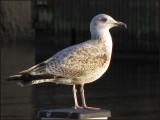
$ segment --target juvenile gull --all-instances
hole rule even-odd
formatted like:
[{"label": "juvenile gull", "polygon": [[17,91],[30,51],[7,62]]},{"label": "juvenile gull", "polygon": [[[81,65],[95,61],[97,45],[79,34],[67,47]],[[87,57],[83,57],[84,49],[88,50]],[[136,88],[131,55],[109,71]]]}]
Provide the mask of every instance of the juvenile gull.
[{"label": "juvenile gull", "polygon": [[[73,85],[73,92],[75,104],[75,108],[94,109],[99,109],[97,108],[89,107],[86,105],[84,93],[84,84],[93,82],[94,81],[100,78],[105,72],[107,70],[110,63],[112,51],[112,39],[110,34],[109,29],[113,27],[118,26],[126,27],[126,24],[119,22],[115,20],[110,16],[105,14],[99,14],[93,18],[90,24],[91,39],[85,42],[75,45],[69,47],[60,51],[45,61],[19,73],[10,77],[8,80],[19,80],[21,81],[17,84],[19,85],[23,87],[23,86],[41,83],[46,82],[50,82],[60,84]],[[81,92],[82,104],[82,108],[78,103],[77,98],[77,94],[76,85],[81,85],[80,92]]]}]

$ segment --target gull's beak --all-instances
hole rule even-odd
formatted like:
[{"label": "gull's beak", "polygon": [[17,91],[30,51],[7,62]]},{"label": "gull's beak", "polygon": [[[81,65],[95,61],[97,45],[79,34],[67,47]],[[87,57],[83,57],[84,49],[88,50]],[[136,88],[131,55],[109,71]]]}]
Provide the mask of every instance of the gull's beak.
[{"label": "gull's beak", "polygon": [[115,24],[114,22],[115,26],[124,27],[122,28],[127,28],[127,25],[125,23],[117,21]]}]

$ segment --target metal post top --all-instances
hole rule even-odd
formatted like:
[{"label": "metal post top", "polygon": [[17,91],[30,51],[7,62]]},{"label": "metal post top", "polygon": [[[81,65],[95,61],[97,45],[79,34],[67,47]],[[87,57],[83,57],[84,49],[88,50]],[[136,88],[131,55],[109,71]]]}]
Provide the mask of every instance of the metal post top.
[{"label": "metal post top", "polygon": [[99,118],[103,118],[108,119],[106,118],[111,117],[111,112],[108,110],[102,110],[104,109],[96,110],[92,110],[82,109],[78,108],[78,109],[73,107],[73,108],[60,109],[48,110],[43,110],[39,111],[38,116],[40,118],[63,118],[78,119],[85,119],[94,118],[92,119]]}]

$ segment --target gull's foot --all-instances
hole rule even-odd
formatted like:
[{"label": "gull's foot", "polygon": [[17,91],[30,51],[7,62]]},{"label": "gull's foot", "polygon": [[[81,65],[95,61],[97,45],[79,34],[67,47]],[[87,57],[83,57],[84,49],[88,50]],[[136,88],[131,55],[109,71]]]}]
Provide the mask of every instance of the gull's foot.
[{"label": "gull's foot", "polygon": [[80,108],[78,109],[82,108],[80,109],[84,108],[78,105],[77,105],[73,107],[77,109]]},{"label": "gull's foot", "polygon": [[83,106],[83,109],[92,110],[100,110],[100,108],[93,107]]}]

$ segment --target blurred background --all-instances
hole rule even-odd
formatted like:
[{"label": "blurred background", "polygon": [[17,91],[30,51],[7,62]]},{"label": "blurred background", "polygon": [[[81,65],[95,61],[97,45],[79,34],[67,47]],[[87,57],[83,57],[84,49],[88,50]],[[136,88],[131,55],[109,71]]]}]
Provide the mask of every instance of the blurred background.
[{"label": "blurred background", "polygon": [[[1,1],[1,33],[2,37],[1,44],[1,118],[30,118],[35,119],[39,110],[51,109],[68,108],[74,106],[74,102],[72,92],[72,86],[60,85],[49,83],[35,85],[22,88],[16,85],[16,81],[11,82],[5,81],[9,76],[32,66],[47,59],[60,50],[69,46],[83,42],[90,39],[89,25],[92,18],[96,15],[102,13],[110,15],[116,20],[121,21],[127,24],[128,28],[127,30],[120,28],[114,28],[110,30],[113,40],[113,52],[110,66],[107,72],[98,80],[90,84],[85,84],[86,100],[88,106],[93,106],[112,111],[112,119],[150,119],[159,120],[159,93],[158,66],[159,14],[159,0],[113,0],[88,0],[84,1],[80,0],[56,0],[52,1]],[[80,101],[81,101],[80,96],[78,96]]]}]

